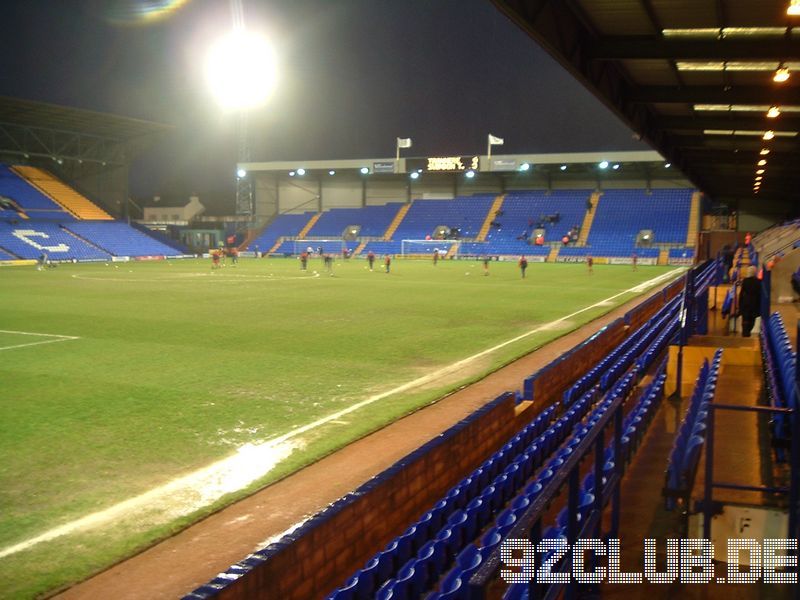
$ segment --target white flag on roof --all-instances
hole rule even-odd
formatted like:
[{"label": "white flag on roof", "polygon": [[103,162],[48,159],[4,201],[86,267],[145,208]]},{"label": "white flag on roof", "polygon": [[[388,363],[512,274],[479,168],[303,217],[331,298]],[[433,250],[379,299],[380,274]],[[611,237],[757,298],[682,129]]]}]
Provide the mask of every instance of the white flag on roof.
[{"label": "white flag on roof", "polygon": [[488,140],[490,145],[503,145],[504,143],[504,139],[499,137],[497,137],[491,134],[488,135]]},{"label": "white flag on roof", "polygon": [[408,148],[412,147],[412,139],[410,138],[399,138],[398,136],[397,141],[397,147],[400,148]]}]

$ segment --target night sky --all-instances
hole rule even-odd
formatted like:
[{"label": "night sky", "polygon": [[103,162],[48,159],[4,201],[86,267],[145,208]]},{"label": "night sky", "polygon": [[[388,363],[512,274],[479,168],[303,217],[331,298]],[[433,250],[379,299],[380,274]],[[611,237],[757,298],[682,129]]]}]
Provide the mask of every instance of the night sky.
[{"label": "night sky", "polygon": [[[582,151],[643,150],[648,147],[633,140],[631,132],[487,0],[243,0],[246,25],[269,34],[279,59],[279,84],[267,105],[256,112],[250,122],[253,160],[294,160],[393,157],[395,136],[414,138],[408,156],[485,153],[486,135],[490,132],[505,139],[505,145],[494,150],[503,153]],[[236,158],[236,119],[223,111],[211,99],[202,74],[206,47],[233,24],[228,0],[190,0],[160,22],[133,25],[128,17],[134,8],[170,3],[148,0],[4,0],[0,28],[5,50],[0,57],[0,94],[173,124],[176,130],[135,163],[130,187],[134,197],[186,197],[191,191],[212,202],[233,197],[233,175]]]}]

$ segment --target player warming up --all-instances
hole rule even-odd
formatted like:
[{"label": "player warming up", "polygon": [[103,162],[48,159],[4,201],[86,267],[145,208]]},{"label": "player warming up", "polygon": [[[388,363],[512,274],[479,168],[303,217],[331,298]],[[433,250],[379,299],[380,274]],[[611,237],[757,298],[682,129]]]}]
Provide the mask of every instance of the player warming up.
[{"label": "player warming up", "polygon": [[528,262],[525,256],[521,256],[518,262],[518,265],[520,269],[521,273],[521,277],[524,279],[526,276],[526,271],[528,264]]},{"label": "player warming up", "polygon": [[591,274],[593,273],[593,260],[592,256],[587,256],[586,261],[587,266],[588,270],[588,273]]},{"label": "player warming up", "polygon": [[370,250],[367,255],[367,259],[370,272],[371,271],[373,271],[373,268],[375,260],[375,256],[374,251]]},{"label": "player warming up", "polygon": [[385,269],[385,273],[390,273],[391,263],[391,256],[387,254],[385,257],[384,261]]}]

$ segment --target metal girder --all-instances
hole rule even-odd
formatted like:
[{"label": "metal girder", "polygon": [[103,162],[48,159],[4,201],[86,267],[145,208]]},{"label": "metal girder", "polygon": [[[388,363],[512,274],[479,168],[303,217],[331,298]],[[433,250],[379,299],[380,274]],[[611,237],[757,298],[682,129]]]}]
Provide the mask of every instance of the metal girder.
[{"label": "metal girder", "polygon": [[117,165],[126,164],[126,144],[119,140],[91,134],[4,122],[0,122],[0,152],[22,156],[29,156]]},{"label": "metal girder", "polygon": [[688,116],[667,116],[659,117],[656,121],[657,126],[667,130],[686,130],[691,131],[714,130],[755,130],[766,131],[767,129],[789,131],[798,131],[800,127],[800,115],[790,114],[785,114],[776,119],[768,119],[762,114],[755,116],[725,113],[717,113],[713,115],[706,113],[702,115]]},{"label": "metal girder", "polygon": [[671,103],[694,104],[750,104],[767,105],[776,104],[781,105],[800,104],[800,87],[780,87],[766,86],[739,86],[728,88],[721,86],[696,86],[680,88],[669,86],[644,86],[632,90],[629,96],[629,100],[634,103]]},{"label": "metal girder", "polygon": [[602,38],[591,44],[586,53],[590,60],[664,59],[689,60],[755,60],[774,59],[776,63],[800,56],[800,40],[789,37],[756,37],[744,39],[723,38],[719,39],[672,39],[659,36],[615,36]]}]

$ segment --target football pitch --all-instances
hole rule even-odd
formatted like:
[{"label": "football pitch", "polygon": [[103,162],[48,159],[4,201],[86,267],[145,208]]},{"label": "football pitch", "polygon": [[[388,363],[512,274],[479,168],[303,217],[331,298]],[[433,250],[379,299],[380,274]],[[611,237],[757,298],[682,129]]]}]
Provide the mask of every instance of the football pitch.
[{"label": "football pitch", "polygon": [[4,582],[0,597],[30,597],[80,579],[160,539],[208,513],[331,452],[613,309],[650,288],[641,284],[677,271],[670,267],[596,266],[591,276],[583,264],[531,264],[523,280],[515,263],[491,263],[487,277],[480,262],[464,260],[442,262],[395,260],[388,275],[378,263],[371,273],[363,260],[337,261],[331,275],[317,258],[302,272],[296,259],[244,259],[213,272],[209,260],[64,265],[38,272],[34,267],[0,268],[0,576]]}]

